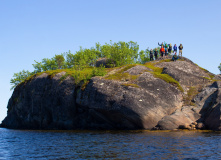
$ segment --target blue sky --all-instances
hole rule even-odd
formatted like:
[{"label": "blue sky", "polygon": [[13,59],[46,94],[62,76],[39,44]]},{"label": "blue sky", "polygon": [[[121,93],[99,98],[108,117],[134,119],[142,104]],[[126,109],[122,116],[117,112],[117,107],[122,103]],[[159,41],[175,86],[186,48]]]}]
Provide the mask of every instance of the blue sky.
[{"label": "blue sky", "polygon": [[185,0],[180,1],[174,0],[156,0],[158,1],[149,0],[68,0],[0,0],[0,64],[1,72],[0,95],[0,122],[6,115],[8,101],[12,94],[10,80],[14,74],[24,69],[26,70],[33,71],[32,65],[35,61],[40,61],[44,58],[50,58],[57,54],[65,52],[69,50],[73,53],[78,50],[81,45],[84,48],[89,48],[94,46],[97,41],[103,44],[112,40],[113,42],[124,41],[132,41],[136,42],[140,45],[140,49],[152,48],[156,47],[158,42],[164,41],[174,44],[178,44],[182,43],[184,47],[183,51],[183,55],[204,68],[215,74],[219,74],[218,66],[221,62],[220,49],[221,44],[220,40],[221,34],[221,12],[220,8],[221,4],[220,0]]}]

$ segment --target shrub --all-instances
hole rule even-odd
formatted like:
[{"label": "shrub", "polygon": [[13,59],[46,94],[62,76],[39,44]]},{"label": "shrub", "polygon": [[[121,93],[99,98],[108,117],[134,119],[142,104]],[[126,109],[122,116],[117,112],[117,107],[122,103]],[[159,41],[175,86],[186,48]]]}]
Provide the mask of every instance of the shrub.
[{"label": "shrub", "polygon": [[99,65],[101,66],[96,68],[97,67],[94,67],[92,72],[92,76],[104,76],[106,73],[105,67],[103,65]]}]

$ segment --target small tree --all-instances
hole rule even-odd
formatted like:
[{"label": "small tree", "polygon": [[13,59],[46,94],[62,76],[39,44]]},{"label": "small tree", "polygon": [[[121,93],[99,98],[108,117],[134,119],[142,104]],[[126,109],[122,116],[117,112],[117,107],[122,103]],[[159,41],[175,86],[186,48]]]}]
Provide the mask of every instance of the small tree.
[{"label": "small tree", "polygon": [[28,71],[22,70],[22,71],[18,73],[14,73],[13,77],[10,82],[12,86],[11,90],[15,88],[18,84],[22,82],[28,77],[33,74],[27,70]]},{"label": "small tree", "polygon": [[42,72],[42,63],[40,62],[38,62],[34,60],[36,64],[32,64],[35,70],[34,69],[34,73]]},{"label": "small tree", "polygon": [[55,55],[55,57],[54,58],[57,64],[58,69],[62,69],[63,65],[64,67],[65,59],[63,55]]}]

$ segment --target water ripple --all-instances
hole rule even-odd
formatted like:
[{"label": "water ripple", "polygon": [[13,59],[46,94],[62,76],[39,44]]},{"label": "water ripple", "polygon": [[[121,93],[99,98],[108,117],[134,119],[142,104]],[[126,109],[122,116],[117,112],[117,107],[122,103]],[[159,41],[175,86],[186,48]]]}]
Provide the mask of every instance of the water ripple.
[{"label": "water ripple", "polygon": [[221,132],[187,132],[183,131],[173,132],[161,132],[139,131],[29,131],[0,129],[0,159],[175,159],[208,159],[221,159]]}]

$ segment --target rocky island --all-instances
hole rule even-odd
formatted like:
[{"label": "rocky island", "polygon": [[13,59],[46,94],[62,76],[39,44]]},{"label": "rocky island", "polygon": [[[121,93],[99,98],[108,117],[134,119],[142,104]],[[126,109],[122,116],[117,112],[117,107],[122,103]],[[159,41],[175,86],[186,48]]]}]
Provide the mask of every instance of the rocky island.
[{"label": "rocky island", "polygon": [[8,103],[8,109],[7,116],[2,122],[1,127],[17,129],[115,129],[157,129],[162,130],[185,129],[198,129],[221,130],[221,76],[213,74],[195,64],[190,60],[185,57],[175,62],[168,59],[145,63],[144,65],[126,65],[119,67],[108,69],[108,73],[104,76],[96,76],[91,78],[86,82],[76,83],[76,79],[62,70],[51,73],[44,72],[35,75],[30,78],[16,87]]}]

